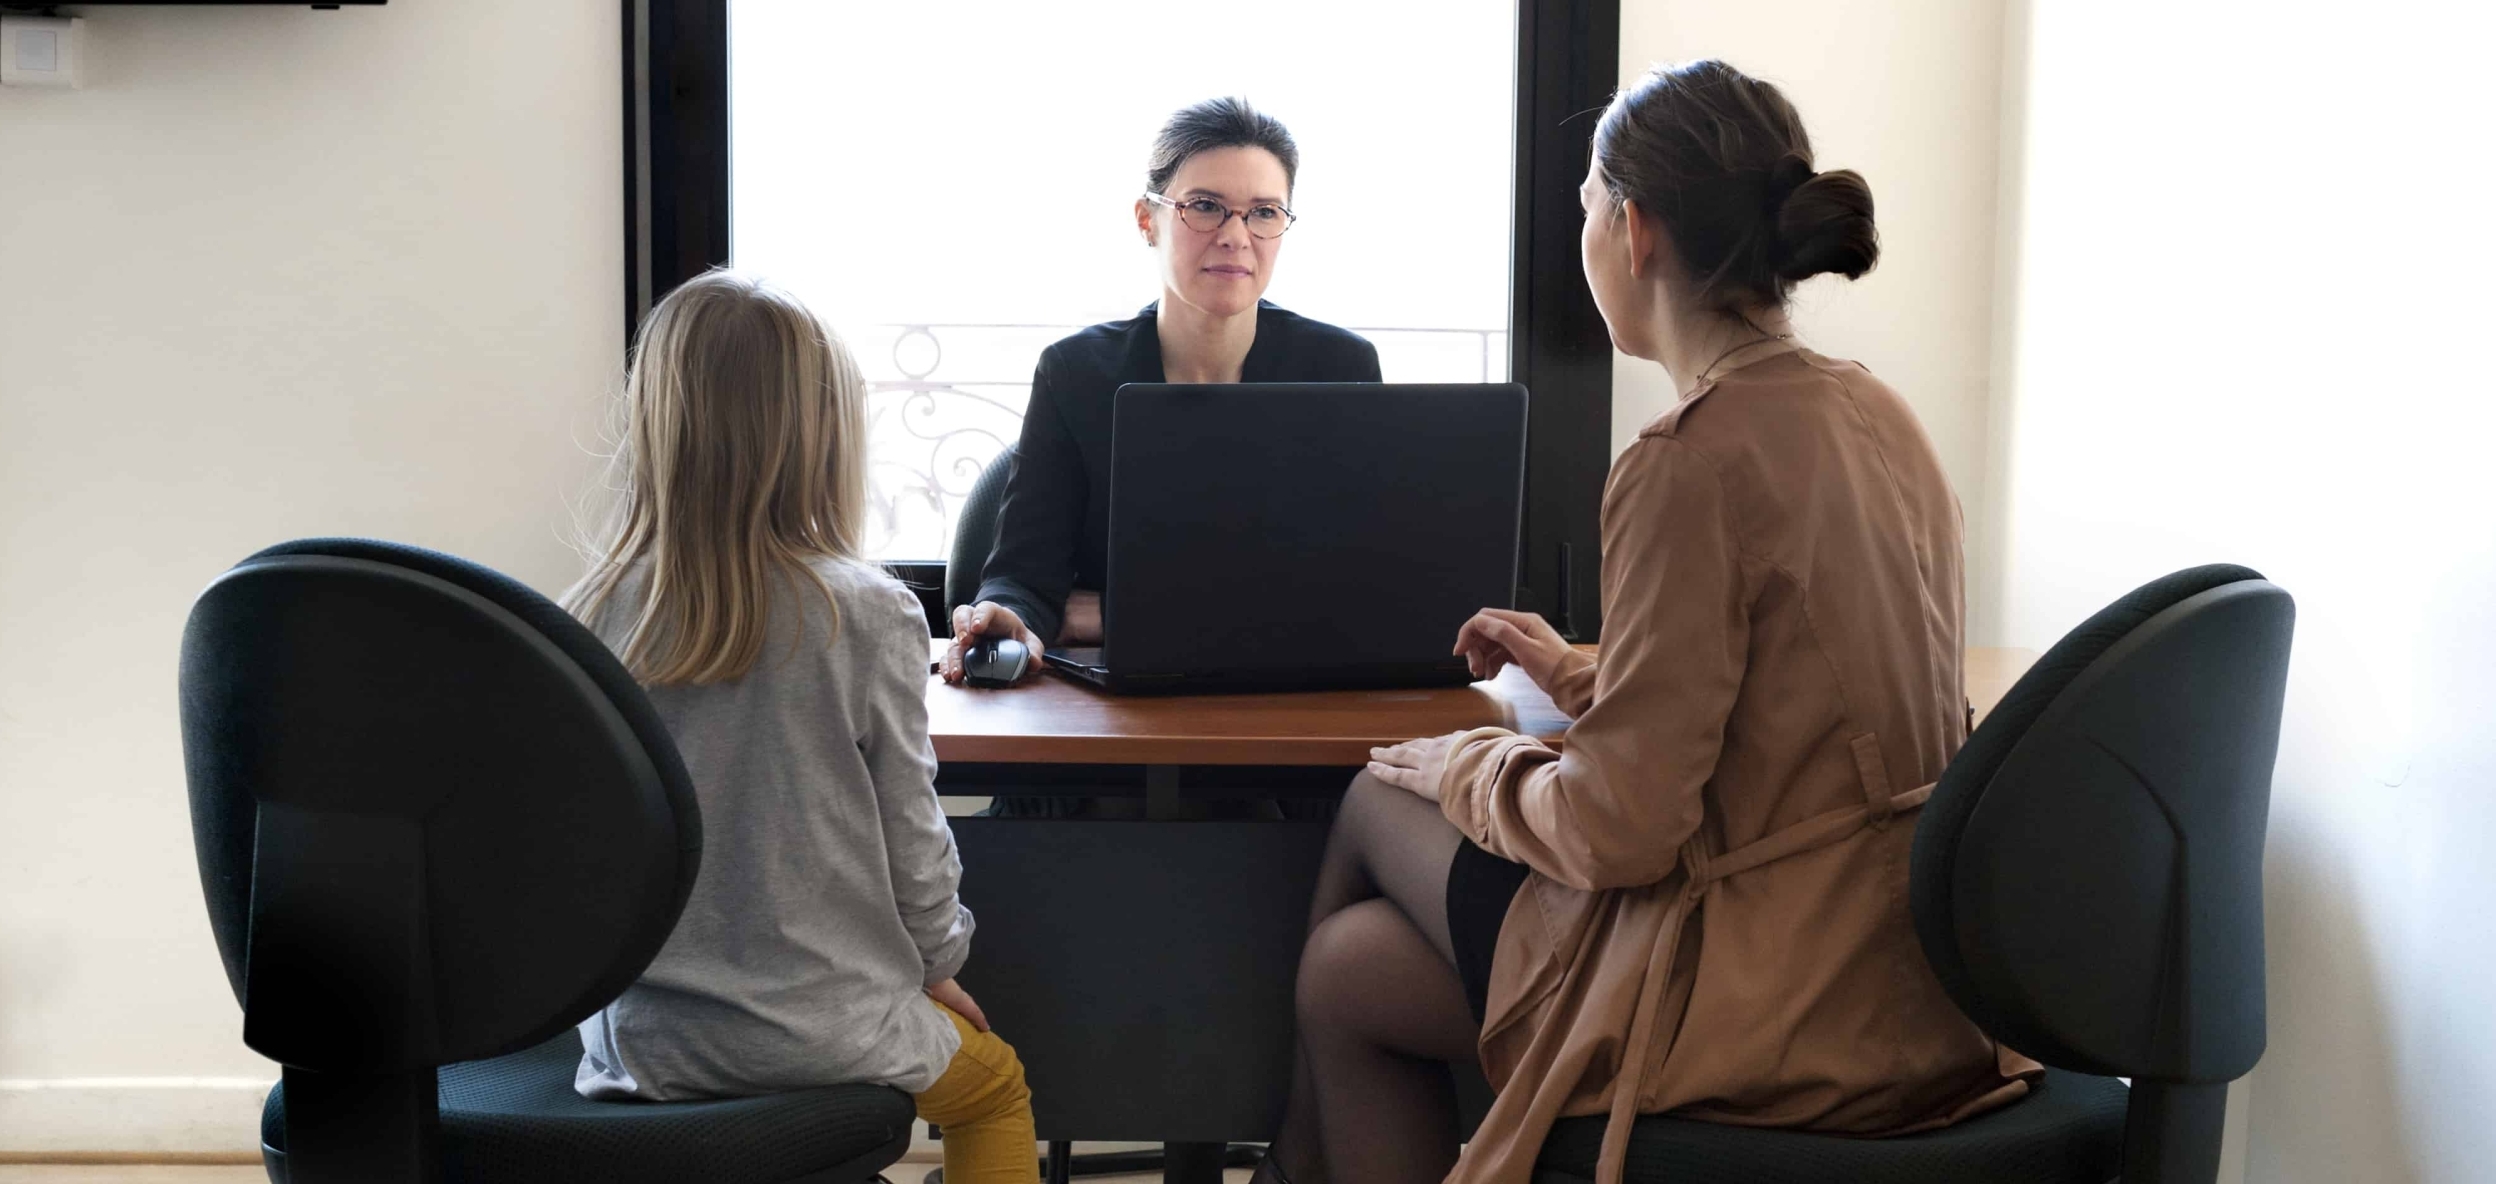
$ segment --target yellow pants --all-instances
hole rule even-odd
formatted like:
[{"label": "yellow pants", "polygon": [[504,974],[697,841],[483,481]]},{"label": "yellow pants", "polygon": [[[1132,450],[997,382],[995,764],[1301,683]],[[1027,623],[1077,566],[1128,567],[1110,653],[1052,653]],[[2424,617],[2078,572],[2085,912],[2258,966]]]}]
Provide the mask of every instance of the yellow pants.
[{"label": "yellow pants", "polygon": [[941,1127],[945,1184],[1036,1184],[1039,1179],[1034,1122],[1023,1068],[1013,1048],[992,1032],[982,1033],[954,1011],[930,1000],[951,1021],[961,1036],[961,1048],[937,1082],[914,1098],[919,1118]]}]

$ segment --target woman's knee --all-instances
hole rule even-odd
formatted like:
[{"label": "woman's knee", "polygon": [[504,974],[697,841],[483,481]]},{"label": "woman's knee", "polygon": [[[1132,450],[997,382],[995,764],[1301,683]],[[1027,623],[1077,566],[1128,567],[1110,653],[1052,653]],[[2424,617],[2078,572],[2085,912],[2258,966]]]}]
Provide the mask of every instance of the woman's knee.
[{"label": "woman's knee", "polygon": [[1421,824],[1424,818],[1435,819],[1441,816],[1436,805],[1411,792],[1389,784],[1364,771],[1357,774],[1348,785],[1340,805],[1335,825],[1336,842],[1351,841],[1362,844],[1384,840],[1403,828]]},{"label": "woman's knee", "polygon": [[1302,1026],[1314,1028],[1335,1028],[1358,1025],[1356,1017],[1371,1001],[1370,996],[1382,989],[1381,975],[1391,976],[1395,963],[1390,953],[1412,925],[1394,904],[1379,897],[1348,906],[1315,925],[1304,947],[1295,987],[1295,1001]]},{"label": "woman's knee", "polygon": [[1414,797],[1411,793],[1388,784],[1365,769],[1355,774],[1345,790],[1339,816],[1361,810],[1375,810],[1395,804],[1395,797]]}]

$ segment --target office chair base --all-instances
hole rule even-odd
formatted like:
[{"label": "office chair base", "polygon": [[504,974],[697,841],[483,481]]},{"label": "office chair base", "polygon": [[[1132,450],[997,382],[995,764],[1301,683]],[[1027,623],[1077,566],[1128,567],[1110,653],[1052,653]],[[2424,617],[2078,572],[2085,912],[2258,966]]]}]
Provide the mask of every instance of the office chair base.
[{"label": "office chair base", "polygon": [[[1265,1150],[1256,1144],[1166,1144],[1163,1150],[1072,1154],[1070,1142],[1056,1141],[1049,1143],[1050,1154],[1039,1162],[1042,1179],[1049,1184],[1059,1184],[1076,1177],[1137,1174],[1163,1170],[1167,1180],[1187,1180],[1192,1172],[1217,1181],[1225,1168],[1253,1167],[1262,1162]],[[945,1184],[941,1166],[926,1173],[922,1184]]]}]

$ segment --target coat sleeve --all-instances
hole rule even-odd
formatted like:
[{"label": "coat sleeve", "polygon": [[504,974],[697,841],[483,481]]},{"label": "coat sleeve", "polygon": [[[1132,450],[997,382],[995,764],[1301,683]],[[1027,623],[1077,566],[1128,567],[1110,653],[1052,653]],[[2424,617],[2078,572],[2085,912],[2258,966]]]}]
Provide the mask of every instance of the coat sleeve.
[{"label": "coat sleeve", "polygon": [[1496,728],[1467,733],[1452,747],[1440,787],[1445,816],[1483,849],[1573,887],[1590,890],[1655,883],[1671,873],[1703,814],[1703,793],[1716,768],[1728,718],[1744,677],[1749,634],[1748,596],[1736,528],[1719,475],[1708,460],[1671,436],[1642,437],[1616,464],[1602,506],[1604,641],[1593,669],[1591,698],[1566,734],[1561,751]]},{"label": "coat sleeve", "polygon": [[1595,656],[1574,650],[1563,658],[1547,691],[1556,708],[1573,720],[1584,716],[1592,706],[1599,662]]}]

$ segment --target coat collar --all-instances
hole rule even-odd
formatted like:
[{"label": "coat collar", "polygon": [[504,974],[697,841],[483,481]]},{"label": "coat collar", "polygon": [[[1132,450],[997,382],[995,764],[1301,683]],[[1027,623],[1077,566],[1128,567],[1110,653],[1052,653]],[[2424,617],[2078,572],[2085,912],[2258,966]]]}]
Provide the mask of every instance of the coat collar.
[{"label": "coat collar", "polygon": [[1769,354],[1708,378],[1670,408],[1645,425],[1639,433],[1640,437],[1672,437],[1678,434],[1683,419],[1691,409],[1727,380],[1743,375],[1754,368],[1784,359],[1800,358],[1808,363],[1813,359],[1806,349],[1799,347]]}]

